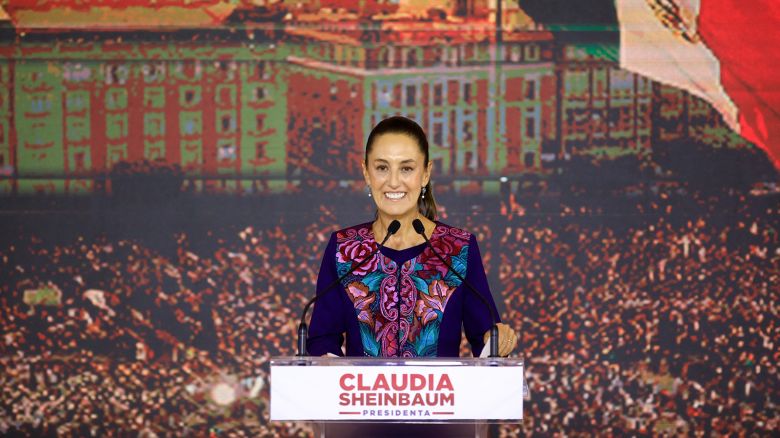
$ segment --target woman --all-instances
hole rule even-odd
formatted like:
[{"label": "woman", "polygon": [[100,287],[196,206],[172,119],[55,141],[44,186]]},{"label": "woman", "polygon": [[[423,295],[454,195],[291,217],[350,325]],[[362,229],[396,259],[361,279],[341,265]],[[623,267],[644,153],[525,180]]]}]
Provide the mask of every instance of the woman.
[{"label": "woman", "polygon": [[[485,305],[435,254],[411,225],[416,218],[422,221],[426,235],[445,261],[479,291],[497,314],[489,288],[475,237],[464,231],[435,221],[436,207],[430,182],[432,164],[429,159],[428,143],[424,131],[413,121],[403,117],[391,117],[379,123],[369,135],[362,167],[369,194],[378,208],[375,221],[344,229],[333,234],[325,250],[317,283],[317,293],[325,292],[314,306],[307,349],[311,355],[343,355],[342,344],[346,333],[346,355],[351,356],[403,357],[458,357],[462,325],[475,356],[480,355],[493,321]],[[369,256],[386,237],[388,227],[394,219],[402,225],[374,255],[343,279],[336,289],[327,291],[323,289]],[[499,324],[499,354],[506,357],[514,348],[518,339],[506,324]]]}]

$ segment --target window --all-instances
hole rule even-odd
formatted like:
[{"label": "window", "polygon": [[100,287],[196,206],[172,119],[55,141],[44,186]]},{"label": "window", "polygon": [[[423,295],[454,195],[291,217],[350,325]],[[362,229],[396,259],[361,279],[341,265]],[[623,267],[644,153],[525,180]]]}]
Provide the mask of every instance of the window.
[{"label": "window", "polygon": [[228,115],[223,115],[220,120],[221,120],[221,128],[222,132],[224,132],[231,131],[234,126],[234,122],[232,116]]},{"label": "window", "polygon": [[189,104],[192,104],[194,101],[195,95],[194,91],[190,90],[187,90],[185,93],[185,102]]},{"label": "window", "polygon": [[148,108],[160,109],[164,107],[165,101],[165,90],[161,87],[148,87],[144,89],[144,106]]},{"label": "window", "polygon": [[525,47],[525,59],[528,61],[538,61],[540,57],[540,47],[536,44],[530,44]]},{"label": "window", "polygon": [[441,84],[434,84],[433,89],[433,105],[438,106],[444,105],[443,104],[443,85]]},{"label": "window", "polygon": [[444,131],[442,123],[437,122],[433,124],[433,143],[439,146],[444,146]]},{"label": "window", "polygon": [[526,138],[532,138],[530,139],[536,138],[536,118],[527,116],[525,120],[525,134]]},{"label": "window", "polygon": [[263,114],[257,114],[256,117],[256,131],[261,131],[264,129],[264,125],[265,115]]},{"label": "window", "polygon": [[63,77],[66,81],[75,82],[80,82],[90,80],[91,76],[91,71],[89,67],[84,65],[80,63],[71,63],[69,62],[64,64],[63,69]]},{"label": "window", "polygon": [[200,134],[202,130],[202,116],[200,112],[184,112],[180,114],[180,127],[182,134],[189,135]]},{"label": "window", "polygon": [[450,54],[449,59],[451,67],[452,66],[456,66],[460,64],[460,52],[461,46],[453,46],[449,47]]},{"label": "window", "polygon": [[521,58],[521,47],[518,45],[514,45],[510,47],[510,51],[509,58],[511,62],[516,62],[514,63],[520,62]]},{"label": "window", "polygon": [[564,90],[567,96],[583,96],[587,94],[589,86],[588,75],[586,71],[572,71],[565,73],[564,84]]},{"label": "window", "polygon": [[164,154],[163,152],[165,148],[165,142],[147,142],[145,146],[146,146],[145,157],[150,160],[164,159]]},{"label": "window", "polygon": [[630,123],[630,119],[626,119],[624,124],[624,117],[630,115],[626,112],[628,111],[624,112],[622,108],[613,108],[615,107],[609,109],[607,117],[607,120],[610,127],[620,126],[621,128],[629,123]]},{"label": "window", "polygon": [[432,160],[433,166],[432,164],[434,174],[439,175],[443,174],[444,167],[443,164],[443,160],[440,158],[436,158]]},{"label": "window", "polygon": [[257,68],[257,78],[263,80],[265,80],[269,78],[270,74],[267,68],[267,62],[265,61],[259,61],[256,66]]},{"label": "window", "polygon": [[530,100],[535,100],[537,94],[536,87],[537,89],[537,84],[536,80],[531,79],[525,81],[524,86],[525,84],[525,99]]},{"label": "window", "polygon": [[472,172],[476,169],[476,165],[474,157],[474,153],[470,151],[466,151],[468,152],[465,152],[465,170]]},{"label": "window", "polygon": [[152,137],[156,137],[163,136],[165,132],[164,127],[164,114],[158,113],[146,113],[144,116],[144,130],[146,135]]},{"label": "window", "polygon": [[150,83],[159,82],[163,80],[165,75],[165,64],[161,63],[147,63],[142,66],[142,72],[144,79],[145,83]]},{"label": "window", "polygon": [[89,97],[86,92],[80,91],[73,91],[66,94],[66,111],[70,113],[79,112],[86,109],[86,103]]},{"label": "window", "polygon": [[127,136],[127,114],[109,114],[106,118],[106,134],[108,138],[113,140],[116,139],[123,138]]},{"label": "window", "polygon": [[473,102],[472,101],[472,85],[470,82],[466,82],[463,86],[463,98],[464,102],[469,103]]},{"label": "window", "polygon": [[110,110],[114,110],[123,109],[127,107],[127,91],[123,89],[110,89],[106,94],[106,107]]},{"label": "window", "polygon": [[387,107],[391,105],[392,99],[392,94],[389,85],[383,84],[381,86],[377,97],[378,101],[378,106],[383,107]]},{"label": "window", "polygon": [[407,48],[406,65],[408,67],[413,67],[417,66],[417,49],[415,48],[409,48],[408,50]]},{"label": "window", "polygon": [[526,168],[529,168],[534,167],[535,163],[535,153],[533,152],[526,152],[524,156],[524,164]]},{"label": "window", "polygon": [[255,100],[257,101],[261,101],[265,99],[267,95],[265,87],[259,86],[261,87],[256,87],[255,92]]},{"label": "window", "polygon": [[445,61],[446,55],[446,48],[441,46],[437,46],[433,48],[433,53],[432,60],[434,65],[440,65],[444,63]]},{"label": "window", "polygon": [[471,142],[473,139],[473,130],[472,121],[470,120],[465,120],[463,126],[463,141],[466,142]]},{"label": "window", "polygon": [[66,118],[66,140],[74,142],[79,142],[89,138],[90,133],[89,124],[89,118],[85,116],[70,116]]},{"label": "window", "polygon": [[105,83],[110,85],[113,84],[124,85],[129,75],[127,66],[122,65],[106,65],[104,74],[105,78]]},{"label": "window", "polygon": [[232,161],[236,159],[236,148],[234,144],[230,143],[226,143],[221,145],[218,150],[218,161],[223,162],[227,162]]},{"label": "window", "polygon": [[407,85],[406,88],[406,106],[415,106],[416,104],[416,95],[417,87],[414,85]]}]

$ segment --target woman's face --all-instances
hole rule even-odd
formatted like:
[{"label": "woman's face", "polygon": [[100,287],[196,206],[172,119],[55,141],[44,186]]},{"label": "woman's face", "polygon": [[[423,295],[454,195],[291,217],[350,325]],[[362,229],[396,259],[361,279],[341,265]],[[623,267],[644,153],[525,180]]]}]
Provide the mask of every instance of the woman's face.
[{"label": "woman's face", "polygon": [[429,182],[431,167],[431,162],[424,166],[424,156],[417,143],[412,137],[402,134],[388,133],[376,138],[367,159],[367,163],[363,163],[363,169],[364,177],[374,200],[380,213],[392,217],[398,217],[417,213],[417,201],[420,196],[421,190]]}]

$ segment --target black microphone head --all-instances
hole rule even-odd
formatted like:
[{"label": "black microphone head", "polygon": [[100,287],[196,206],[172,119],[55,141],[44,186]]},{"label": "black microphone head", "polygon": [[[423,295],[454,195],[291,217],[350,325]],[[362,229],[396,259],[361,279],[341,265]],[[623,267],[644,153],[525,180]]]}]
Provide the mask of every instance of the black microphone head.
[{"label": "black microphone head", "polygon": [[401,224],[398,220],[393,220],[388,227],[387,232],[387,236],[392,235],[396,233],[400,228]]},{"label": "black microphone head", "polygon": [[421,220],[419,219],[414,219],[412,223],[414,230],[419,234],[424,234],[425,230],[424,226]]}]

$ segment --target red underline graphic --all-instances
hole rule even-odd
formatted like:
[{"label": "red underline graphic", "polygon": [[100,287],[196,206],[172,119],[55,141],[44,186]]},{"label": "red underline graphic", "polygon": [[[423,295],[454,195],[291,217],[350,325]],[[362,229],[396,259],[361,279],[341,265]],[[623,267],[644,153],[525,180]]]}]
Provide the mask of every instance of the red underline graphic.
[{"label": "red underline graphic", "polygon": [[340,411],[339,414],[342,415],[358,415],[361,413],[359,412],[348,412]]},{"label": "red underline graphic", "polygon": [[432,414],[437,415],[454,415],[454,412],[450,412],[452,411],[448,412],[432,412]]}]

